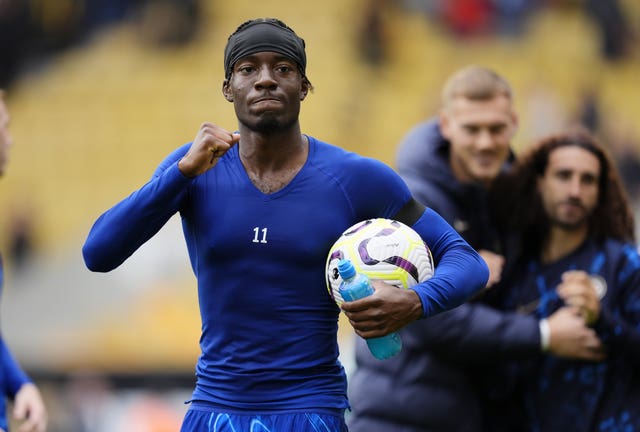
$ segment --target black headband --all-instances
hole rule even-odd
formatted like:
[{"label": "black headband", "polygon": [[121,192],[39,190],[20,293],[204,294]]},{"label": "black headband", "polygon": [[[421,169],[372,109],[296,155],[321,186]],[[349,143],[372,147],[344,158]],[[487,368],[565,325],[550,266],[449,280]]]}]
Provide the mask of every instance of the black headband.
[{"label": "black headband", "polygon": [[233,67],[238,60],[249,55],[259,52],[275,52],[283,55],[296,62],[302,74],[305,75],[306,65],[305,42],[290,29],[282,27],[274,22],[266,21],[256,21],[250,23],[229,37],[224,54],[224,58],[225,78],[230,78]]}]

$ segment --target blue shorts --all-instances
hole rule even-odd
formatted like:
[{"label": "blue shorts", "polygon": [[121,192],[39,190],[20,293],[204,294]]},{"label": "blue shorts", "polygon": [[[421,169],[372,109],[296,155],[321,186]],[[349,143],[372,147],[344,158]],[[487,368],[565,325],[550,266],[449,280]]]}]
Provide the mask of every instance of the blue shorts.
[{"label": "blue shorts", "polygon": [[313,412],[297,412],[258,414],[247,414],[229,413],[196,408],[192,406],[186,413],[180,432],[308,432],[348,432],[343,415]]}]

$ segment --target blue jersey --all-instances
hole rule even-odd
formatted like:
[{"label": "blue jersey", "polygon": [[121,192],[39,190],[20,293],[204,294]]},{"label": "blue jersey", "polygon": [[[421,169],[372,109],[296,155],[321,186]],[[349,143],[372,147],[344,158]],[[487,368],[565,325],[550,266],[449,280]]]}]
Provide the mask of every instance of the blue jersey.
[{"label": "blue jersey", "polygon": [[593,276],[601,297],[601,316],[594,327],[607,349],[607,360],[600,362],[574,361],[547,355],[534,360],[523,369],[521,376],[524,383],[524,400],[532,431],[640,431],[640,257],[634,245],[608,241],[601,245],[589,241],[573,253],[550,265],[530,262],[510,286],[508,307],[516,309],[529,310],[540,318],[547,317],[564,304],[554,289],[560,283],[562,272],[569,270],[584,270]]},{"label": "blue jersey", "polygon": [[[6,413],[6,398],[13,398],[18,391],[25,383],[31,381],[21,368],[11,353],[0,335],[0,391],[2,394],[0,397],[0,429],[8,430],[8,423]],[[1,296],[4,278],[2,260],[0,256],[0,296]]]},{"label": "blue jersey", "polygon": [[[309,153],[306,163],[290,183],[276,193],[264,194],[252,184],[240,160],[238,145],[230,149],[214,168],[195,178],[185,178],[176,165],[188,150],[190,143],[179,148],[161,163],[151,181],[101,216],[93,226],[83,249],[86,265],[94,271],[107,271],[116,267],[161,228],[174,213],[180,212],[192,268],[197,278],[202,330],[200,342],[201,352],[196,368],[197,382],[192,401],[223,410],[250,411],[292,410],[315,408],[343,409],[347,407],[345,373],[338,359],[337,331],[339,310],[328,294],[324,272],[328,250],[344,230],[360,220],[376,217],[392,217],[412,198],[406,186],[392,169],[378,161],[363,157],[309,137]],[[414,226],[430,246],[438,266],[436,276],[414,288],[422,300],[425,316],[456,306],[482,287],[486,281],[486,267],[472,249],[434,212],[427,211]]]}]

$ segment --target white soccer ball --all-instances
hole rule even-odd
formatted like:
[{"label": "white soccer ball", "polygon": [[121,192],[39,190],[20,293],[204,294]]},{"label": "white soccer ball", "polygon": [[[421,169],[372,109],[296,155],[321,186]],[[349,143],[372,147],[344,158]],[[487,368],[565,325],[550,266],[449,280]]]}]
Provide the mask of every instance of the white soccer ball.
[{"label": "white soccer ball", "polygon": [[434,272],[434,265],[431,252],[420,236],[410,227],[400,222],[391,219],[377,218],[363,221],[356,224],[345,230],[330,249],[326,264],[326,279],[328,291],[335,302],[339,305],[344,302],[338,290],[342,281],[337,269],[337,264],[340,259],[349,259],[353,264],[357,273],[362,273],[366,275],[372,280],[383,280],[388,283],[406,289],[411,287],[430,278]]}]

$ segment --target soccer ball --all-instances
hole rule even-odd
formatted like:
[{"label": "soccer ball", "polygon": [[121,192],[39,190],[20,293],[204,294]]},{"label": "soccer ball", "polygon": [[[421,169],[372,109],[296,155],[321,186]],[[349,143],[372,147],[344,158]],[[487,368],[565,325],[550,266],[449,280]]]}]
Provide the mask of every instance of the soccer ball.
[{"label": "soccer ball", "polygon": [[420,236],[410,227],[400,222],[391,219],[378,218],[365,220],[354,225],[344,231],[330,249],[326,264],[326,280],[329,293],[335,302],[339,305],[343,302],[339,289],[342,279],[338,272],[337,265],[340,259],[349,259],[353,264],[357,273],[363,273],[373,280],[377,279],[402,288],[407,289],[430,278],[433,274],[434,268],[433,258],[429,249]]}]

